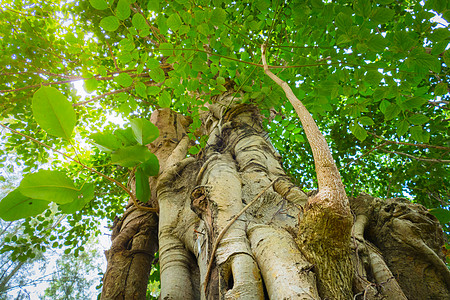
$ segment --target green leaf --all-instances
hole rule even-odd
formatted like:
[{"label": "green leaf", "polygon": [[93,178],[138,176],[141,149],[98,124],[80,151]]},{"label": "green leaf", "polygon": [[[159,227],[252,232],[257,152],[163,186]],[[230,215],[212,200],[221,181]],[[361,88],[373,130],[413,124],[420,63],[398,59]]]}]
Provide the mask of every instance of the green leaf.
[{"label": "green leaf", "polygon": [[137,142],[142,145],[146,145],[154,141],[159,135],[159,129],[152,123],[146,119],[145,119],[139,118],[141,119],[135,119],[131,120],[131,126],[132,130]]},{"label": "green leaf", "polygon": [[170,56],[173,55],[173,45],[169,43],[161,43],[159,49],[160,50],[162,55],[166,56]]},{"label": "green leaf", "polygon": [[121,148],[111,154],[112,163],[120,165],[124,167],[134,167],[139,163],[147,161],[151,157],[151,153],[146,146],[139,145],[131,146]]},{"label": "green leaf", "polygon": [[63,94],[53,87],[42,87],[33,94],[32,107],[33,115],[39,125],[49,134],[69,140],[72,134],[76,121],[76,115],[72,106]]},{"label": "green leaf", "polygon": [[123,145],[127,146],[134,145],[137,143],[132,130],[131,127],[128,127],[124,129],[118,129],[114,131],[114,135],[121,141]]},{"label": "green leaf", "polygon": [[400,107],[394,103],[390,103],[388,107],[387,106],[385,113],[384,111],[385,119],[386,121],[390,120],[396,117],[401,111]]},{"label": "green leaf", "polygon": [[353,40],[346,34],[341,34],[337,40],[336,43],[336,45],[340,45],[351,42]]},{"label": "green leaf", "polygon": [[147,8],[151,11],[155,12],[159,12],[160,10],[160,1],[158,0],[151,0],[153,1],[148,1],[147,4]]},{"label": "green leaf", "polygon": [[145,98],[146,96],[147,98],[147,89],[146,85],[142,82],[138,82],[135,87],[136,93],[140,96]]},{"label": "green leaf", "polygon": [[147,94],[150,95],[150,96],[159,94],[161,89],[159,88],[161,87],[155,86],[148,86],[147,89]]},{"label": "green leaf", "polygon": [[188,152],[192,155],[197,155],[195,154],[199,153],[200,149],[198,146],[194,146],[190,148],[189,148]]},{"label": "green leaf", "polygon": [[410,33],[405,31],[397,31],[394,35],[393,42],[394,40],[395,45],[399,48],[400,52],[404,52],[409,51],[412,46],[414,46],[415,42],[411,37]]},{"label": "green leaf", "polygon": [[384,114],[385,114],[387,109],[391,103],[390,102],[386,100],[382,100],[379,107],[380,107],[380,111]]},{"label": "green leaf", "polygon": [[357,15],[359,15],[363,17],[369,17],[371,13],[371,4],[370,0],[356,0],[353,6],[355,11]]},{"label": "green leaf", "polygon": [[438,73],[441,71],[441,63],[439,59],[435,56],[433,56],[427,53],[420,53],[416,55],[413,58],[419,67],[427,68],[433,71],[433,72]]},{"label": "green leaf", "polygon": [[423,104],[427,102],[427,99],[423,97],[419,96],[415,97],[409,98],[401,103],[402,107],[406,109],[413,109],[421,107]]},{"label": "green leaf", "polygon": [[182,22],[178,14],[174,13],[172,14],[171,14],[167,20],[167,25],[174,31],[178,31],[178,30],[182,24]]},{"label": "green leaf", "polygon": [[371,70],[369,71],[368,71],[364,79],[366,81],[373,86],[377,87],[383,77],[381,73],[375,70]]},{"label": "green leaf", "polygon": [[27,175],[22,181],[18,189],[24,195],[34,199],[38,199],[61,204],[72,202],[77,197],[79,190],[75,188],[73,181],[67,177],[64,173],[58,171],[40,170],[36,173]]},{"label": "green leaf", "polygon": [[110,16],[103,18],[100,22],[100,27],[101,27],[106,31],[113,31],[117,30],[120,24],[119,19],[115,16]]},{"label": "green leaf", "polygon": [[108,5],[106,1],[104,0],[89,0],[91,6],[98,10],[104,10],[108,8]]},{"label": "green leaf", "polygon": [[265,11],[266,9],[270,7],[270,1],[264,0],[256,0],[255,4],[254,4],[257,9],[261,11]]},{"label": "green leaf", "polygon": [[121,73],[113,80],[123,87],[129,87],[133,83],[133,79],[132,78],[129,74],[125,73]]},{"label": "green leaf", "polygon": [[130,8],[130,4],[129,0],[119,0],[117,4],[116,11],[116,15],[118,19],[123,20],[128,19],[131,13]]},{"label": "green leaf", "polygon": [[157,68],[152,69],[149,73],[150,78],[154,80],[152,81],[159,82],[163,82],[165,79],[165,74],[163,70],[158,66]]},{"label": "green leaf", "polygon": [[437,43],[438,42],[442,41],[450,37],[450,30],[447,28],[437,28],[433,30],[433,32],[430,37],[430,40]]},{"label": "green leaf", "polygon": [[105,152],[111,152],[118,149],[123,146],[122,145],[122,144],[118,137],[111,133],[108,132],[104,133],[95,133],[90,135],[89,138],[93,140],[94,144],[101,150]]},{"label": "green leaf", "polygon": [[399,124],[396,130],[397,135],[400,137],[404,135],[408,130],[410,126],[407,120],[403,119]]},{"label": "green leaf", "polygon": [[374,125],[374,122],[370,117],[364,116],[360,118],[359,117],[359,122],[363,125],[369,126]]},{"label": "green leaf", "polygon": [[147,28],[148,26],[146,23],[146,21],[143,15],[139,13],[137,13],[133,15],[132,19],[132,23],[135,28],[139,30],[140,28],[141,30]]},{"label": "green leaf", "polygon": [[350,125],[350,129],[354,136],[361,141],[364,141],[368,135],[366,131],[363,127],[356,123],[352,123],[354,124]]},{"label": "green leaf", "polygon": [[388,22],[392,20],[395,14],[395,11],[391,9],[382,7],[378,7],[373,13],[371,20],[377,23],[378,24],[383,24]]},{"label": "green leaf", "polygon": [[448,87],[447,83],[443,82],[441,82],[435,87],[434,94],[437,96],[443,95],[448,93]]},{"label": "green leaf", "polygon": [[212,12],[210,22],[210,24],[218,26],[224,24],[226,20],[226,14],[225,10],[219,7],[220,8],[215,8]]},{"label": "green leaf", "polygon": [[424,115],[420,114],[415,114],[409,117],[408,116],[408,120],[411,124],[416,125],[421,125],[429,121],[429,118]]},{"label": "green leaf", "polygon": [[78,193],[77,198],[73,201],[69,203],[59,205],[59,208],[62,213],[68,214],[72,214],[80,210],[88,203],[94,198],[94,184],[92,183],[86,183],[88,184],[84,184],[84,185]]},{"label": "green leaf", "polygon": [[97,89],[98,85],[98,81],[94,78],[90,78],[90,79],[84,81],[84,89],[86,92],[87,93],[91,93]]},{"label": "green leaf", "polygon": [[446,209],[440,208],[434,208],[429,210],[429,212],[437,218],[442,225],[446,224],[450,222],[450,211]]},{"label": "green leaf", "polygon": [[0,202],[0,218],[6,221],[14,221],[20,219],[38,215],[47,209],[49,202],[44,200],[33,199],[24,195],[20,193],[19,189],[16,189],[11,192],[4,198]]},{"label": "green leaf", "polygon": [[423,130],[421,126],[414,126],[410,128],[411,137],[416,141],[422,143],[428,143],[430,135],[429,133]]},{"label": "green leaf", "polygon": [[219,77],[218,76],[216,80],[217,84],[223,85],[224,84],[225,84],[226,81],[224,77],[220,76]]},{"label": "green leaf", "polygon": [[178,31],[178,34],[181,35],[188,33],[190,31],[190,27],[187,25],[181,25]]},{"label": "green leaf", "polygon": [[435,43],[432,47],[431,55],[435,56],[439,56],[441,54],[445,52],[445,50],[449,43],[447,42],[449,41],[440,41],[442,42]]},{"label": "green leaf", "polygon": [[152,154],[148,160],[144,162],[139,166],[142,170],[147,176],[157,176],[159,172],[159,162],[157,157],[152,152]]},{"label": "green leaf", "polygon": [[341,12],[336,16],[335,21],[335,23],[337,27],[345,32],[347,32],[352,25],[353,23],[351,16]]},{"label": "green leaf", "polygon": [[170,94],[166,91],[163,91],[160,95],[158,101],[158,105],[163,108],[169,108],[172,102]]},{"label": "green leaf", "polygon": [[136,172],[135,173],[136,195],[137,199],[145,203],[149,200],[151,195],[150,191],[149,180],[149,176],[146,175],[141,168],[137,168]]},{"label": "green leaf", "polygon": [[375,34],[372,38],[371,37],[367,43],[366,43],[370,50],[378,52],[381,51],[383,51],[387,45],[386,39],[382,36],[378,34],[376,36]]}]

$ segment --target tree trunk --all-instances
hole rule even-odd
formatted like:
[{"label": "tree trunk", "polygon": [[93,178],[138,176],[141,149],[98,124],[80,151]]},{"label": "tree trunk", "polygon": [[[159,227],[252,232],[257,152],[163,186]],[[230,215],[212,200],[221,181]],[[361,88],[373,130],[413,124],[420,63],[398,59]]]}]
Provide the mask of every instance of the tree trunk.
[{"label": "tree trunk", "polygon": [[[187,119],[166,110],[155,112],[151,119],[160,128],[161,136],[150,147],[160,159],[161,170],[156,182],[152,182],[153,200],[159,204],[159,215],[134,210],[131,206],[115,227],[112,247],[108,254],[108,268],[104,280],[103,299],[144,299],[150,264],[157,246],[156,225],[158,234],[161,277],[161,299],[353,299],[450,299],[450,273],[443,261],[443,235],[438,221],[421,206],[398,199],[381,200],[364,194],[349,200],[355,217],[351,236],[345,235],[336,224],[346,224],[347,220],[333,220],[316,214],[312,217],[305,217],[304,210],[308,208],[308,196],[291,182],[281,166],[281,158],[263,132],[260,113],[253,105],[231,105],[233,94],[225,94],[210,106],[210,112],[202,115],[203,133],[209,136],[206,148],[194,158],[185,158],[189,144],[184,134],[189,123]],[[309,239],[308,225],[315,221],[313,234],[320,236]],[[327,244],[317,244],[321,237]],[[326,262],[340,259],[331,265]]]}]

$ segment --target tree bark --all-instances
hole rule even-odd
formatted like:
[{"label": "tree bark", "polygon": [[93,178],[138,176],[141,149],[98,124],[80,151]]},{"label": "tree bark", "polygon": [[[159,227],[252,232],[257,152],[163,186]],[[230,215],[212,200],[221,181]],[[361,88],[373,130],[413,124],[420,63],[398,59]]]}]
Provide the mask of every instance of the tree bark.
[{"label": "tree bark", "polygon": [[[441,248],[444,240],[438,221],[421,206],[396,199],[381,200],[364,194],[349,200],[355,218],[350,237],[342,233],[339,226],[330,226],[335,222],[326,212],[305,218],[304,210],[315,196],[309,197],[299,188],[293,184],[283,169],[280,156],[267,139],[261,124],[261,115],[255,106],[232,103],[232,94],[228,93],[219,97],[202,116],[202,133],[210,136],[207,145],[196,157],[185,158],[189,143],[183,135],[188,121],[179,121],[177,126],[172,126],[172,135],[166,135],[167,148],[164,156],[160,155],[162,168],[156,182],[152,182],[154,197],[159,206],[159,216],[145,212],[135,212],[149,217],[145,220],[154,231],[157,221],[161,278],[161,299],[327,299],[343,283],[350,282],[351,289],[341,293],[343,299],[450,299],[450,274],[444,263]],[[104,299],[144,299],[123,296],[122,292],[106,297],[107,280],[118,286],[122,284],[124,290],[130,283],[122,277],[113,278],[108,271],[105,277]],[[113,256],[125,261],[131,257],[108,253],[108,270],[112,269]],[[179,120],[184,118],[167,111],[166,119]],[[134,223],[122,221],[121,232],[125,232]],[[157,153],[164,143],[154,143],[151,149]],[[135,265],[125,270],[130,274],[141,270]],[[156,245],[156,234],[153,230],[148,236]],[[332,265],[326,263],[334,257],[341,259]],[[320,244],[321,236],[328,242],[327,247]],[[148,277],[140,275],[143,285],[147,283]],[[252,205],[242,213],[244,206],[253,201]],[[328,278],[326,284],[321,283],[320,278]],[[339,269],[339,264],[352,267]],[[308,234],[315,234],[315,238],[308,238]],[[314,232],[309,232],[309,227],[315,227]],[[234,221],[233,216],[243,213]],[[129,218],[129,213],[122,220]]]},{"label": "tree bark", "polygon": [[[116,219],[112,228],[113,232],[111,237],[112,243],[111,249],[105,253],[108,264],[103,280],[102,299],[145,299],[151,265],[158,250],[158,225],[159,219],[157,214],[136,209],[130,200],[126,211],[122,217]],[[160,172],[162,172],[170,162],[171,156],[179,151],[180,145],[187,147],[186,129],[190,122],[188,118],[176,114],[168,109],[154,111],[150,120],[160,129],[160,136],[152,143],[148,147],[158,158],[160,165]],[[156,197],[156,178],[150,178],[150,185],[152,192],[152,197],[147,205],[154,207],[159,206]],[[132,173],[129,183],[134,192],[134,177]],[[182,150],[182,156],[186,156],[186,151]]]}]

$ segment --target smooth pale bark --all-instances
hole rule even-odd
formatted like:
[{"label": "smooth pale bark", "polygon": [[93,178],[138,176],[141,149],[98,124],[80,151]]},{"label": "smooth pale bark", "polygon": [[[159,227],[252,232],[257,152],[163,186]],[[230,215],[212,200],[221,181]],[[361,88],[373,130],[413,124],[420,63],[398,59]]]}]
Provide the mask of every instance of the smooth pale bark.
[{"label": "smooth pale bark", "polygon": [[304,255],[316,265],[319,288],[322,297],[334,299],[350,299],[352,292],[352,276],[354,272],[350,256],[350,243],[351,229],[353,220],[344,186],[328,145],[312,116],[303,104],[295,95],[289,85],[270,71],[266,61],[264,43],[261,47],[262,60],[264,71],[274,82],[282,88],[286,95],[287,99],[295,109],[312,150],[314,159],[318,185],[318,192],[309,199],[305,207],[304,216],[300,223],[297,241]]}]

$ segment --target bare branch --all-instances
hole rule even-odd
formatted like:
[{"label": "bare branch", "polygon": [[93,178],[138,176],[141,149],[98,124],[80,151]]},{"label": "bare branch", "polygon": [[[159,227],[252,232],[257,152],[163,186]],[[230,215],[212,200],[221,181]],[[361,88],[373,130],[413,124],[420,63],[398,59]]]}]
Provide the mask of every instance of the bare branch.
[{"label": "bare branch", "polygon": [[116,69],[116,70],[120,71],[120,69],[117,64],[115,57],[112,51],[111,47],[108,42],[107,40],[106,43],[108,47],[110,54],[113,60],[114,65]]},{"label": "bare branch", "polygon": [[421,161],[437,163],[441,163],[450,164],[450,160],[435,159],[425,158],[414,156],[413,155],[402,152],[394,151],[390,151],[383,149],[379,149],[382,151],[387,153],[401,155],[417,160]]},{"label": "bare branch", "polygon": [[128,91],[134,88],[134,84],[133,86],[109,92],[103,94],[95,97],[88,100],[79,102],[72,104],[73,108],[74,107],[87,104],[91,102],[93,102],[97,100],[110,95],[117,94],[123,92]]},{"label": "bare branch", "polygon": [[402,142],[397,142],[388,140],[382,137],[370,132],[367,133],[390,144],[394,144],[411,146],[425,148],[433,148],[450,151],[450,147],[441,146],[426,144],[418,144]]},{"label": "bare branch", "polygon": [[[5,90],[0,90],[0,94],[2,93],[15,92],[28,89],[37,88],[43,86],[57,85],[62,84],[74,82],[76,81],[89,79],[90,78],[85,78],[81,76],[74,76],[74,77],[68,80],[51,82],[46,82],[39,84],[27,86],[15,89]],[[114,76],[102,77],[99,75],[94,75],[96,76],[92,76],[97,80],[101,80],[101,81],[114,79],[116,77]],[[143,70],[143,73],[139,74],[130,74],[130,77],[134,78],[135,77],[148,77],[148,73],[144,72],[148,70]],[[132,72],[134,70],[129,70],[125,71],[121,71],[107,73],[110,74],[115,74]]]},{"label": "bare branch", "polygon": [[371,149],[370,150],[359,157],[346,164],[343,168],[344,169],[348,167],[350,165],[357,162],[358,161],[365,156],[369,155],[372,152],[389,144],[388,142],[384,142],[384,143],[375,147]]}]

